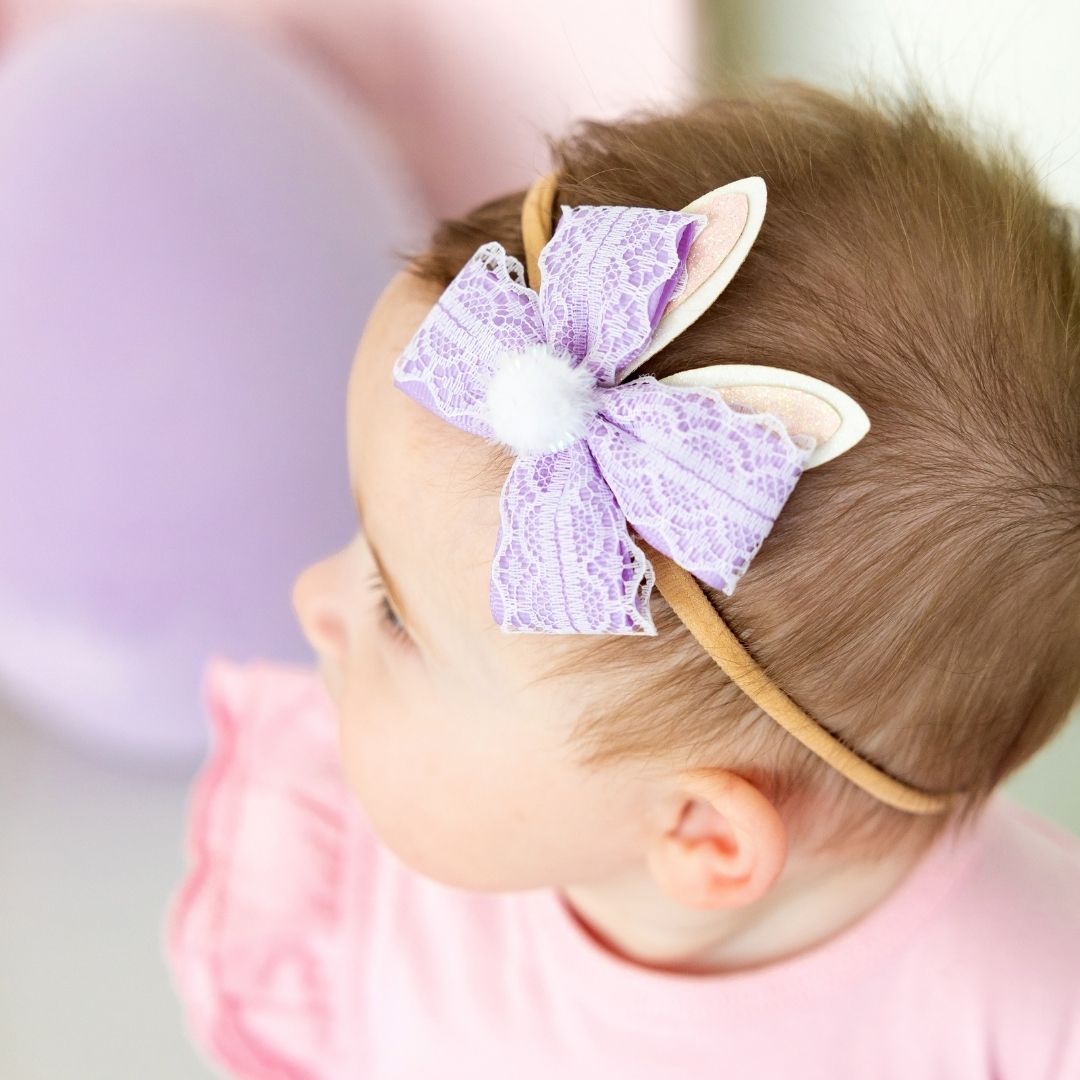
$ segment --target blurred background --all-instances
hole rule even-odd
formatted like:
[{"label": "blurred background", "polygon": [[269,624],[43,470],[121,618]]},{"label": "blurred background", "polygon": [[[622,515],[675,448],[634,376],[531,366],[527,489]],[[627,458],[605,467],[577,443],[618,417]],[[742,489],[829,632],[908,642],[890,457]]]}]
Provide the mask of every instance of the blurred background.
[{"label": "blurred background", "polygon": [[[582,115],[601,118],[706,92],[723,76],[792,76],[841,90],[868,79],[901,86],[912,75],[978,124],[1015,136],[1058,201],[1080,203],[1080,66],[1074,61],[1080,10],[1072,0],[816,0],[552,0],[527,12],[504,0],[0,0],[0,493],[5,511],[0,533],[0,1079],[5,1080],[193,1080],[214,1075],[188,1042],[159,948],[164,908],[183,871],[182,829],[189,788],[208,738],[199,681],[210,654],[310,663],[288,599],[293,578],[308,562],[345,542],[355,527],[346,485],[343,402],[347,370],[371,305],[396,265],[391,250],[421,243],[433,221],[529,181],[548,164],[542,137]],[[1080,723],[1071,726],[1006,784],[1019,800],[1080,835]]]}]

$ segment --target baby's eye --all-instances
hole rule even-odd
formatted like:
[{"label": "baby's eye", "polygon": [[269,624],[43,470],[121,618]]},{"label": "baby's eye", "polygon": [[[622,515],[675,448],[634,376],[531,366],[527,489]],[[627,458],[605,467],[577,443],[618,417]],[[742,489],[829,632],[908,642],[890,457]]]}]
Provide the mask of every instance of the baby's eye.
[{"label": "baby's eye", "polygon": [[406,629],[390,603],[380,577],[376,571],[369,579],[370,586],[377,595],[380,615],[380,623],[390,637],[403,643],[407,643],[411,640]]}]

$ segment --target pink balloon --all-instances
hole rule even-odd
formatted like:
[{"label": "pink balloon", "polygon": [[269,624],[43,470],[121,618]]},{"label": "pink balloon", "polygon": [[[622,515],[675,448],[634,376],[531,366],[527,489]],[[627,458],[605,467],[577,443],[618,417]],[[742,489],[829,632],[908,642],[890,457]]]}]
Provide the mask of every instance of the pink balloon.
[{"label": "pink balloon", "polygon": [[0,0],[11,36],[21,35],[72,13],[109,7],[184,8],[208,11],[233,24],[271,38],[334,85],[349,106],[366,114],[375,106],[379,121],[416,175],[433,216],[453,215],[504,191],[525,185],[547,165],[541,133],[560,132],[577,117],[612,118],[634,107],[671,104],[696,92],[700,31],[695,0],[553,0],[530,8],[505,0],[243,0]]}]

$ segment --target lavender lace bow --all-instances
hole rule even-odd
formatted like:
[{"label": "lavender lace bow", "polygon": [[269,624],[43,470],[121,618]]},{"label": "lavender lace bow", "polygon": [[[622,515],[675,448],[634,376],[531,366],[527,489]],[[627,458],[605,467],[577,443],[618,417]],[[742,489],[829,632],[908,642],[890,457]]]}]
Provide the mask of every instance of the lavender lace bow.
[{"label": "lavender lace bow", "polygon": [[729,595],[763,542],[798,479],[810,447],[796,445],[775,416],[737,410],[708,388],[675,387],[647,375],[620,382],[649,342],[667,305],[686,284],[686,254],[707,219],[701,215],[637,207],[565,206],[557,230],[540,255],[540,293],[528,288],[521,263],[493,241],[480,247],[447,288],[395,363],[394,384],[424,407],[465,431],[500,442],[487,394],[502,364],[525,362],[540,349],[585,379],[591,396],[582,434],[553,450],[516,455],[501,494],[501,520],[490,577],[490,606],[495,621],[507,632],[656,634],[649,603],[655,572],[627,527],[703,581]]}]

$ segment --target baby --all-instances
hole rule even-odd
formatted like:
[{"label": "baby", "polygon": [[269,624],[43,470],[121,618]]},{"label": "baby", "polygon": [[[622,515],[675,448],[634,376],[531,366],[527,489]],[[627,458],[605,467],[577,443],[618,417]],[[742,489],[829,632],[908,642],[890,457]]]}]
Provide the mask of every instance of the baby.
[{"label": "baby", "polygon": [[[411,253],[372,311],[353,364],[346,401],[349,470],[361,526],[349,545],[300,574],[292,598],[323,680],[273,665],[213,665],[208,690],[220,740],[193,813],[197,865],[172,916],[170,946],[199,1039],[238,1076],[313,1077],[1053,1078],[1080,1077],[1080,842],[996,790],[1061,729],[1080,690],[1080,348],[1080,249],[1066,212],[1050,204],[1014,153],[984,150],[924,101],[847,100],[789,83],[752,97],[711,99],[680,112],[585,123],[552,145],[551,177],[440,225],[425,251]],[[833,388],[848,443],[819,469],[782,393],[774,411],[691,389],[697,449],[671,475],[712,484],[709,440],[739,421],[775,446],[781,416],[789,458],[745,455],[782,508],[725,579],[719,562],[679,569],[706,544],[671,491],[669,442],[655,435],[656,474],[635,473],[622,449],[648,426],[631,403],[714,365],[758,365],[793,373],[789,388]],[[485,350],[538,315],[571,327],[545,355],[584,353],[582,400],[608,402],[604,420],[550,445],[550,473],[528,473],[530,453],[494,438],[474,397]],[[567,539],[608,483],[618,509],[594,515],[613,563],[558,561],[539,535]],[[583,223],[615,229],[625,208],[647,208],[649,254],[592,238]],[[685,539],[666,548],[645,526],[643,505],[678,518]],[[746,200],[735,228],[702,196],[720,189]],[[518,307],[485,315],[485,293],[501,288]],[[588,598],[622,592],[625,606],[596,614]],[[618,364],[602,365],[635,328],[646,327]],[[605,478],[577,485],[572,461]]]}]

